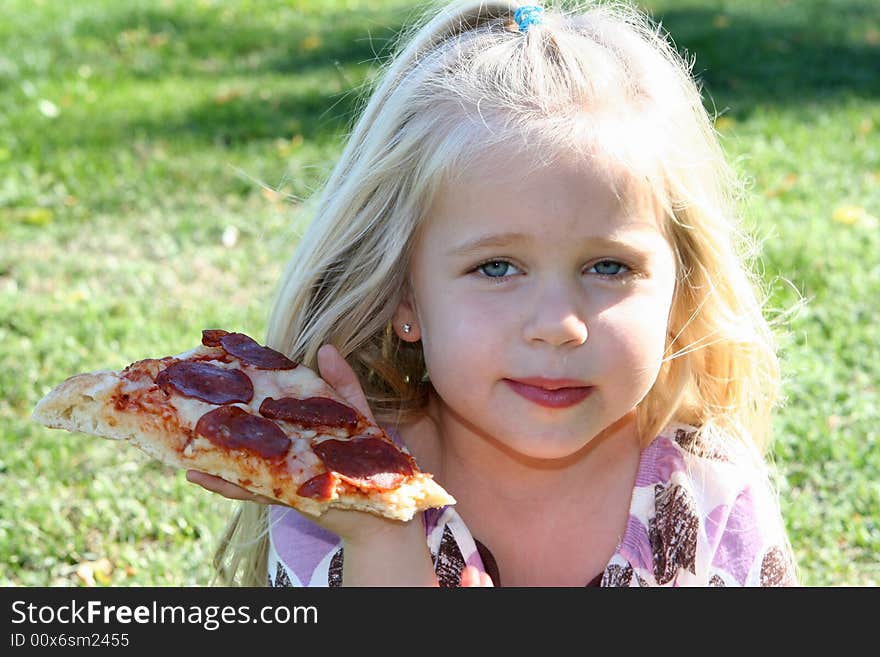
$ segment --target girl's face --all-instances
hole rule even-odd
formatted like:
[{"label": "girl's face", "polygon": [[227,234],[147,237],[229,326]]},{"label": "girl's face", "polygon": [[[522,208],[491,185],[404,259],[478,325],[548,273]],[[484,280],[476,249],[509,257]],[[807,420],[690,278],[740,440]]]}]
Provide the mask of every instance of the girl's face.
[{"label": "girl's face", "polygon": [[647,194],[618,198],[611,183],[614,175],[581,158],[567,157],[549,167],[537,167],[529,160],[499,156],[463,170],[459,183],[442,190],[418,238],[411,263],[411,296],[398,309],[395,328],[408,321],[415,329],[401,338],[422,341],[428,372],[437,394],[442,421],[498,442],[525,456],[541,459],[563,458],[576,453],[606,428],[635,408],[655,382],[663,358],[675,278],[675,254],[661,232],[659,214]]}]

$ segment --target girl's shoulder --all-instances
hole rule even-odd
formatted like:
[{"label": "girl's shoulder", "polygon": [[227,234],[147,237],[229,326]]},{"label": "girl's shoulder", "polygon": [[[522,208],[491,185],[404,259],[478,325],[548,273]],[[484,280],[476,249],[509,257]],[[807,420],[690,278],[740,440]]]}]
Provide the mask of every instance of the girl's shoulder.
[{"label": "girl's shoulder", "polygon": [[749,488],[769,484],[770,471],[765,460],[755,448],[740,443],[729,437],[706,431],[684,424],[674,423],[667,426],[645,449],[641,459],[639,476],[658,483],[685,485],[693,491],[717,498],[736,497]]},{"label": "girl's shoulder", "polygon": [[776,497],[767,463],[756,449],[721,436],[708,434],[686,424],[669,424],[645,449],[640,462],[637,485],[666,489],[681,488],[692,498],[692,504],[705,517],[720,507],[731,507],[748,497],[757,510],[767,509],[774,514],[778,513],[775,503]]},{"label": "girl's shoulder", "polygon": [[770,585],[792,583],[794,579],[790,550],[776,495],[764,460],[756,451],[719,436],[706,435],[692,426],[673,424],[662,431],[643,451],[632,499],[629,526],[621,549],[622,565],[630,567],[646,581],[658,584],[695,585]]}]

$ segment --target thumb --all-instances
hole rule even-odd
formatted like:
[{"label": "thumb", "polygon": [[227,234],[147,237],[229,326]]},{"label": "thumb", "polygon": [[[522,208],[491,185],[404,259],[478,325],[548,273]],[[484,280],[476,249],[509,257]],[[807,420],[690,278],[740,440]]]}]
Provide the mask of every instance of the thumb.
[{"label": "thumb", "polygon": [[365,395],[356,374],[334,346],[329,344],[323,344],[317,352],[317,360],[320,376],[349,404],[375,424],[375,421]]},{"label": "thumb", "polygon": [[486,573],[481,571],[473,565],[469,565],[464,567],[461,574],[460,585],[462,588],[475,587],[492,587],[494,586],[490,576]]}]

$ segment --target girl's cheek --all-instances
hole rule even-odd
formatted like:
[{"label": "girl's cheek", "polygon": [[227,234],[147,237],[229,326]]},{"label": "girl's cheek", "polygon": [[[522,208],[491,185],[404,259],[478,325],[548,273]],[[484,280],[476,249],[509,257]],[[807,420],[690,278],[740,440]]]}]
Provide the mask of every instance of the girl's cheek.
[{"label": "girl's cheek", "polygon": [[601,353],[613,354],[616,358],[628,361],[632,365],[648,366],[661,359],[664,352],[667,328],[667,317],[662,308],[654,307],[649,303],[611,309],[594,319],[588,326],[589,335],[593,342],[602,344]]},{"label": "girl's cheek", "polygon": [[484,332],[495,326],[504,313],[504,307],[495,302],[465,297],[456,299],[445,305],[442,321],[446,324],[448,330],[458,335]]}]

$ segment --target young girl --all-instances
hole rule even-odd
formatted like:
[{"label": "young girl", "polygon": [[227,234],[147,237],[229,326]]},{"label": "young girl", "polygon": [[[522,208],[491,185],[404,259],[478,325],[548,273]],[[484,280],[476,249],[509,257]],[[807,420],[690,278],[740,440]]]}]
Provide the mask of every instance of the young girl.
[{"label": "young girl", "polygon": [[191,471],[190,480],[228,497],[244,500],[214,560],[225,583],[285,585],[505,585],[512,586],[783,585],[796,583],[792,556],[763,457],[778,378],[776,353],[734,221],[731,176],[689,70],[664,37],[635,9],[600,2],[566,10],[471,0],[445,6],[404,37],[317,201],[313,219],[286,272],[268,329],[267,343],[316,369],[358,409],[376,419],[459,501],[401,524],[356,511],[332,511],[315,521],[219,479]]}]

